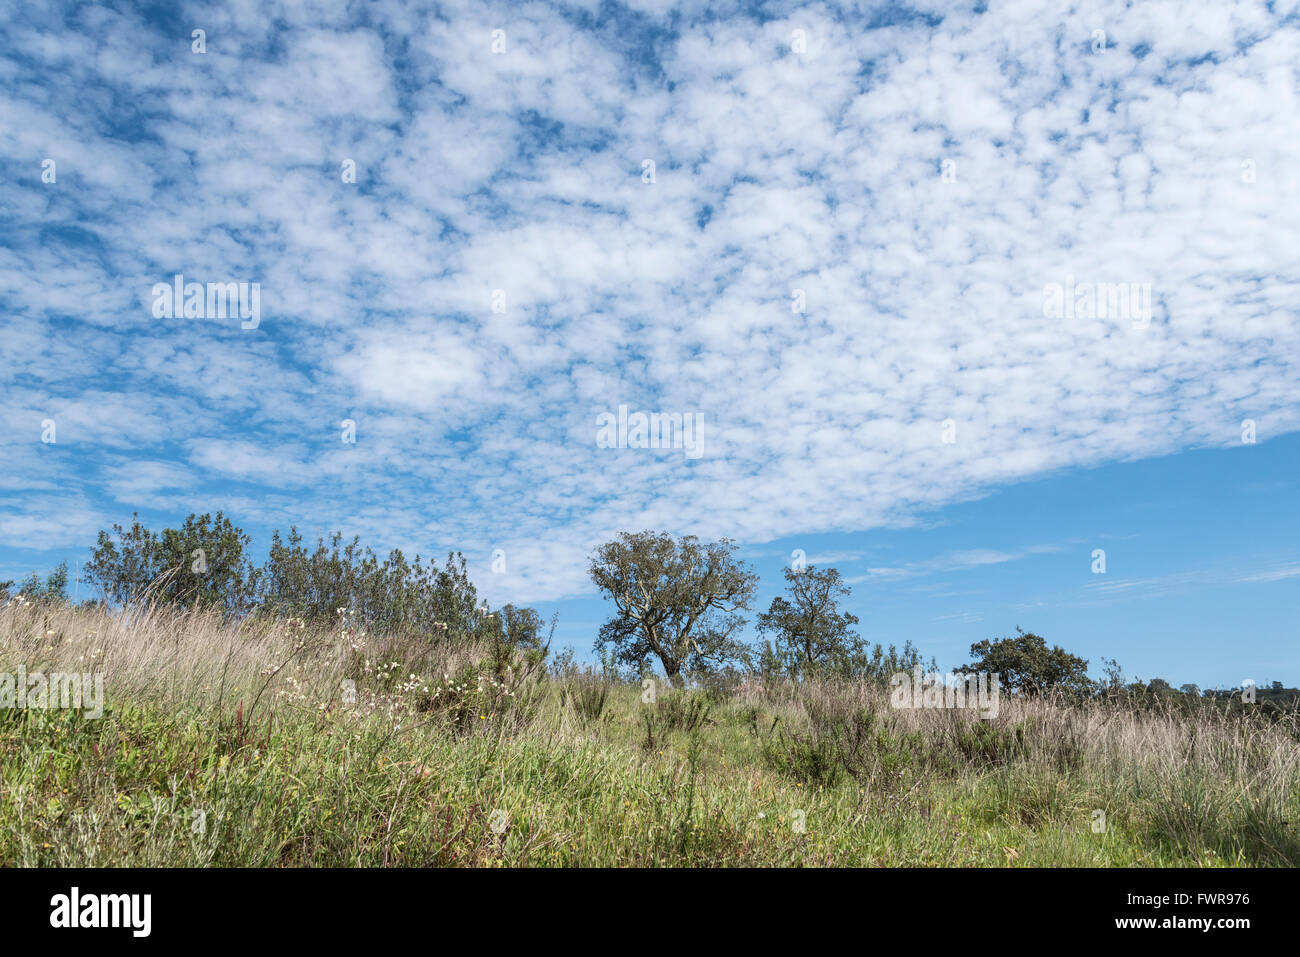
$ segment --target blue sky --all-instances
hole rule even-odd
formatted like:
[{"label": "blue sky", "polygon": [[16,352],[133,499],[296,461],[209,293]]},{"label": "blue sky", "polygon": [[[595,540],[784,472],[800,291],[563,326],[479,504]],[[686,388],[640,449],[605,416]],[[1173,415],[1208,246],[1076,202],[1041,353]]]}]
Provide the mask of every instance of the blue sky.
[{"label": "blue sky", "polygon": [[[489,598],[561,610],[561,641],[587,650],[604,613],[585,580],[586,555],[618,530],[651,528],[737,539],[763,575],[764,608],[794,548],[838,566],[855,587],[852,605],[871,639],[914,642],[949,667],[977,640],[1026,628],[1093,660],[1114,655],[1130,673],[1207,684],[1300,679],[1297,621],[1300,418],[1300,226],[1300,19],[1294,3],[722,5],[628,4],[365,4],[8,5],[0,22],[0,307],[1,311],[0,578],[86,555],[97,530],[138,512],[156,525],[223,508],[265,545],[270,528],[341,529],[376,545],[429,555],[461,548]],[[156,316],[153,288],[179,273],[194,283],[259,283],[260,321]],[[596,421],[619,408],[702,417],[700,450],[601,447]],[[1072,291],[1101,284],[1146,292],[1103,314]],[[506,552],[506,574],[488,570],[494,548]],[[1070,309],[1052,311],[1053,290],[1069,290]],[[1094,548],[1106,550],[1106,574],[1091,574]]]}]

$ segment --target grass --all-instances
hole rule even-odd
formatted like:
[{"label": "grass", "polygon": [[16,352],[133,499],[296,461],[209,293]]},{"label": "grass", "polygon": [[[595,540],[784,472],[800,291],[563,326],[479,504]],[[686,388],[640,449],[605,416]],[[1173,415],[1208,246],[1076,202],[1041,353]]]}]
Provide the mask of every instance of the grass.
[{"label": "grass", "polygon": [[1004,698],[997,719],[982,722],[965,712],[890,710],[885,689],[861,685],[743,685],[728,692],[674,691],[647,702],[640,686],[616,684],[589,672],[551,675],[528,656],[485,647],[409,646],[348,628],[316,629],[283,622],[224,623],[216,617],[151,608],[124,614],[12,604],[0,611],[0,671],[100,671],[105,677],[106,711],[98,721],[72,710],[0,709],[0,863],[22,866],[1209,866],[1300,865],[1300,734],[1294,724],[1215,712],[1177,713],[1096,702],[1079,705]]}]

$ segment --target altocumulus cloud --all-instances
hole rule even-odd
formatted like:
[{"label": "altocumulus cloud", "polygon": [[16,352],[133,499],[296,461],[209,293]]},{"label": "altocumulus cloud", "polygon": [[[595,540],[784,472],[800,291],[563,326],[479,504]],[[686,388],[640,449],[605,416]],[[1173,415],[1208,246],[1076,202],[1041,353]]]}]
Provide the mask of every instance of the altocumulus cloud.
[{"label": "altocumulus cloud", "polygon": [[[493,599],[541,600],[584,590],[584,554],[614,530],[652,526],[759,542],[806,531],[863,529],[1049,470],[1240,442],[1242,419],[1256,420],[1261,440],[1300,427],[1297,232],[1300,32],[1294,3],[1164,4],[821,5],[572,5],[444,4],[434,14],[387,2],[356,8],[183,4],[149,16],[82,5],[13,7],[0,40],[0,147],[11,185],[0,195],[6,505],[0,529],[37,541],[89,543],[95,528],[139,508],[233,510],[244,523],[345,527],[381,544],[463,549],[486,565],[493,547],[507,551],[509,575],[483,576]],[[262,323],[253,331],[227,320],[154,320],[148,290],[179,272],[199,282],[260,282]],[[619,407],[704,416],[703,454],[596,447],[596,416]],[[1068,284],[1150,284],[1150,321],[1047,315],[1043,290]],[[58,444],[40,443],[42,420],[58,423]],[[340,441],[343,419],[357,422],[356,444]]]}]

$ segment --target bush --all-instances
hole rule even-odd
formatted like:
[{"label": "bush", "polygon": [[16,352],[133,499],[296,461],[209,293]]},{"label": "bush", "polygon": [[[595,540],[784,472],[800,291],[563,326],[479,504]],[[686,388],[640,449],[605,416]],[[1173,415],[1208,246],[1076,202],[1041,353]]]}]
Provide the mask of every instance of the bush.
[{"label": "bush", "polygon": [[993,767],[1005,765],[1027,756],[1029,752],[1024,723],[1018,723],[1009,727],[996,727],[992,721],[978,719],[960,723],[956,720],[946,723],[943,744],[959,759],[966,764],[978,767]]},{"label": "bush", "polygon": [[682,732],[693,737],[695,733],[711,723],[709,716],[713,707],[707,692],[693,692],[681,691],[664,695],[652,704],[643,705],[642,722],[645,733],[643,748],[654,751],[671,732]]},{"label": "bush", "polygon": [[808,734],[798,734],[779,727],[780,717],[773,719],[771,726],[764,732],[756,721],[752,727],[756,734],[762,759],[767,766],[796,780],[815,785],[832,787],[842,778],[843,766],[836,741],[814,731]]},{"label": "bush", "polygon": [[[24,602],[33,602],[43,604],[59,604],[67,601],[68,569],[66,560],[50,571],[43,583],[34,571],[18,588],[15,597],[21,596]],[[11,596],[13,581],[0,582],[0,601],[7,601]]]},{"label": "bush", "polygon": [[[103,531],[86,570],[90,582],[98,587],[110,603],[121,606],[148,600],[180,608],[212,608],[235,616],[255,613],[269,619],[291,618],[317,625],[335,625],[344,614],[348,623],[384,633],[398,640],[411,638],[458,643],[484,641],[545,655],[541,618],[534,609],[509,605],[491,613],[478,599],[462,554],[449,552],[442,568],[417,556],[412,563],[397,549],[382,560],[356,538],[345,542],[340,532],[308,549],[296,528],[291,528],[286,540],[275,530],[265,564],[255,568],[245,554],[250,538],[219,511],[215,516],[190,514],[180,529],[148,530],[135,515],[130,530],[114,524],[112,532]],[[44,593],[66,593],[66,564],[52,574]]]},{"label": "bush", "polygon": [[757,735],[762,756],[770,767],[811,784],[832,787],[847,775],[865,789],[896,793],[921,770],[926,753],[926,742],[920,731],[905,731],[898,716],[890,711],[883,715],[861,702],[852,685],[833,684],[810,690],[802,701],[809,720],[806,732],[780,727],[777,719],[765,733],[756,718],[751,721],[751,728]]},{"label": "bush", "polygon": [[683,731],[689,734],[702,727],[708,722],[712,706],[704,693],[675,692],[660,697],[654,707],[658,722],[663,729],[670,731]]},{"label": "bush", "polygon": [[569,704],[584,726],[594,725],[600,721],[604,714],[610,690],[610,684],[602,678],[588,672],[571,678],[561,689],[560,696],[561,706]]},{"label": "bush", "polygon": [[88,578],[113,604],[124,605],[138,601],[155,600],[181,608],[215,607],[227,613],[243,613],[254,605],[260,575],[245,555],[250,538],[219,511],[215,516],[190,514],[180,529],[167,528],[155,535],[134,516],[130,530],[115,524],[111,532],[101,531],[90,562],[84,567]]}]

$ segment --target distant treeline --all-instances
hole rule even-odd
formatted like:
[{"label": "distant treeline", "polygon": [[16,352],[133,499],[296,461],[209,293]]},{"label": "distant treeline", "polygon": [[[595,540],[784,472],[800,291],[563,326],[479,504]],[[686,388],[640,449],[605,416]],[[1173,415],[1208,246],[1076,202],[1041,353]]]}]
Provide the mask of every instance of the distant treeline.
[{"label": "distant treeline", "polygon": [[[442,566],[392,550],[385,559],[338,532],[308,548],[295,527],[285,537],[275,530],[266,562],[256,565],[247,554],[250,538],[226,516],[191,514],[181,526],[154,533],[133,516],[131,527],[101,531],[83,575],[104,602],[118,606],[149,600],[188,609],[213,608],[235,617],[252,613],[297,618],[309,623],[335,622],[341,616],[396,637],[422,637],[440,641],[489,640],[540,652],[547,646],[537,610],[509,605],[492,612],[479,600],[462,554],[450,552]],[[662,672],[671,682],[824,678],[885,681],[898,672],[940,670],[907,641],[901,649],[865,642],[855,629],[859,619],[839,608],[851,591],[835,568],[806,565],[785,568],[786,591],[757,616],[758,643],[738,638],[759,577],[735,555],[735,543],[648,531],[625,534],[594,549],[588,570],[594,584],[613,603],[615,613],[602,627],[595,643],[606,669],[630,678]],[[973,643],[970,662],[952,668],[954,674],[998,674],[1002,690],[1022,696],[1122,697],[1164,706],[1256,707],[1267,713],[1300,711],[1300,690],[1275,681],[1245,687],[1202,690],[1192,683],[1175,688],[1162,678],[1129,681],[1115,659],[1104,659],[1101,681],[1088,676],[1088,661],[1017,627],[1017,634]],[[41,581],[34,573],[14,592],[13,582],[0,582],[0,600],[21,594],[24,601],[67,601],[68,569],[64,562]]]},{"label": "distant treeline", "polygon": [[[101,531],[89,562],[82,569],[83,579],[99,594],[95,600],[118,606],[149,600],[185,609],[212,608],[234,616],[256,613],[297,618],[310,623],[336,622],[341,616],[396,635],[426,635],[447,640],[500,637],[521,648],[539,645],[542,622],[536,610],[509,605],[489,613],[469,578],[463,554],[449,553],[443,567],[393,550],[382,560],[356,538],[345,540],[339,532],[308,547],[295,527],[285,537],[275,530],[266,562],[257,566],[247,553],[251,538],[219,511],[214,515],[190,515],[180,527],[151,532],[135,515],[129,529],[115,524],[110,531]],[[34,574],[14,592],[13,582],[0,582],[0,595],[19,594],[27,600],[68,600],[68,568],[63,562],[42,582]]]}]

